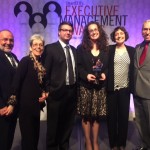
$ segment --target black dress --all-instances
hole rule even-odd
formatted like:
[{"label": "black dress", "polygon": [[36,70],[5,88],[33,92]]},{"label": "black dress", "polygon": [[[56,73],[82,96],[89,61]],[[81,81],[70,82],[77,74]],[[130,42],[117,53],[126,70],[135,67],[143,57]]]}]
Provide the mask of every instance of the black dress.
[{"label": "black dress", "polygon": [[102,52],[97,56],[96,57],[91,54],[91,52],[85,50],[81,47],[78,47],[77,52],[79,76],[79,84],[78,93],[77,110],[77,114],[81,116],[85,121],[99,121],[99,119],[107,117],[106,116],[106,96],[105,85],[105,81],[98,81],[97,83],[93,82],[92,83],[87,81],[87,75],[90,74],[95,74],[94,68],[98,66],[97,64],[99,60],[101,63],[101,73],[107,73],[107,54],[106,52]]}]

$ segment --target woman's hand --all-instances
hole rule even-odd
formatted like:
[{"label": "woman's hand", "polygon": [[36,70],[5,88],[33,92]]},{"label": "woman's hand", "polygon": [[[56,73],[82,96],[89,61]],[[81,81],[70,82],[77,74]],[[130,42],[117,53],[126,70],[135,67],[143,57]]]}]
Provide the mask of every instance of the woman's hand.
[{"label": "woman's hand", "polygon": [[8,116],[12,114],[14,110],[14,106],[10,105],[7,107],[7,110],[5,115]]},{"label": "woman's hand", "polygon": [[87,80],[90,81],[88,82],[95,81],[96,77],[92,74],[88,74],[87,76]]},{"label": "woman's hand", "polygon": [[102,72],[100,80],[106,80],[106,75],[103,73]]},{"label": "woman's hand", "polygon": [[40,97],[39,98],[39,102],[43,102],[47,99],[48,95],[48,93],[44,92],[42,92],[42,96]]}]

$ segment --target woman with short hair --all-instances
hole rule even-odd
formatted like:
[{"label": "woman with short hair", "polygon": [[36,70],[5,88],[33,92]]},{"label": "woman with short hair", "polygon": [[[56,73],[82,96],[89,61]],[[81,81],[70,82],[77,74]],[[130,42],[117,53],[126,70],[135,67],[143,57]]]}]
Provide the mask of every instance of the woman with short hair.
[{"label": "woman with short hair", "polygon": [[46,95],[44,91],[43,81],[45,74],[46,71],[41,62],[41,56],[43,52],[44,48],[44,39],[41,35],[37,34],[35,34],[31,36],[30,41],[30,50],[29,55],[22,58],[18,66],[14,80],[13,92],[13,96],[18,96],[19,114],[19,122],[21,133],[22,140],[21,138],[21,140],[22,150],[37,150],[39,137],[40,125],[40,112],[45,103],[44,102],[46,98]]}]

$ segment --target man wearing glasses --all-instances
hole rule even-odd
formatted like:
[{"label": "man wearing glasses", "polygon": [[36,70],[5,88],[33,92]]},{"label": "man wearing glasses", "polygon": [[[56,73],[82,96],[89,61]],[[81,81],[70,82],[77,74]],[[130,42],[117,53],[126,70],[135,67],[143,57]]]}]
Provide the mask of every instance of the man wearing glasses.
[{"label": "man wearing glasses", "polygon": [[69,41],[71,40],[73,33],[73,26],[71,23],[67,22],[61,22],[58,28],[58,33],[59,39],[57,42],[50,44],[46,45],[45,50],[45,67],[47,71],[47,85],[46,89],[49,95],[47,101],[47,137],[46,142],[47,150],[68,150],[69,146],[69,140],[73,126],[75,114],[76,98],[76,54],[75,49],[73,46],[69,45]]}]

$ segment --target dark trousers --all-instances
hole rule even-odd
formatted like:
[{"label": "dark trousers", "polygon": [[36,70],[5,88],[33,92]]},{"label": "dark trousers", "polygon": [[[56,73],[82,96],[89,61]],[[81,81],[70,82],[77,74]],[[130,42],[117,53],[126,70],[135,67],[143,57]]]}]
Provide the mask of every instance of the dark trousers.
[{"label": "dark trousers", "polygon": [[125,147],[126,145],[127,134],[128,128],[128,121],[129,113],[130,95],[129,90],[126,88],[125,88],[111,92],[108,92],[107,98],[108,116],[107,120],[108,127],[108,131],[110,147],[112,148],[116,146],[120,147],[121,146]]},{"label": "dark trousers", "polygon": [[134,96],[135,113],[135,117],[136,123],[139,133],[141,137],[141,146],[143,147],[147,147],[145,148],[150,149],[150,99],[146,99],[136,96]]},{"label": "dark trousers", "polygon": [[37,150],[39,137],[40,125],[40,111],[39,109],[39,113],[35,114],[25,114],[21,113],[19,116],[19,122],[21,134],[21,140],[22,150]]},{"label": "dark trousers", "polygon": [[56,99],[50,96],[47,101],[47,135],[46,144],[47,150],[68,150],[69,148],[69,139],[73,128],[75,115],[76,97],[76,87],[69,87],[65,86],[64,94],[60,99]]},{"label": "dark trousers", "polygon": [[14,136],[15,128],[16,128],[17,116],[13,115],[14,116],[3,117],[5,116],[0,116],[0,149],[3,150],[10,150],[12,146]]}]

